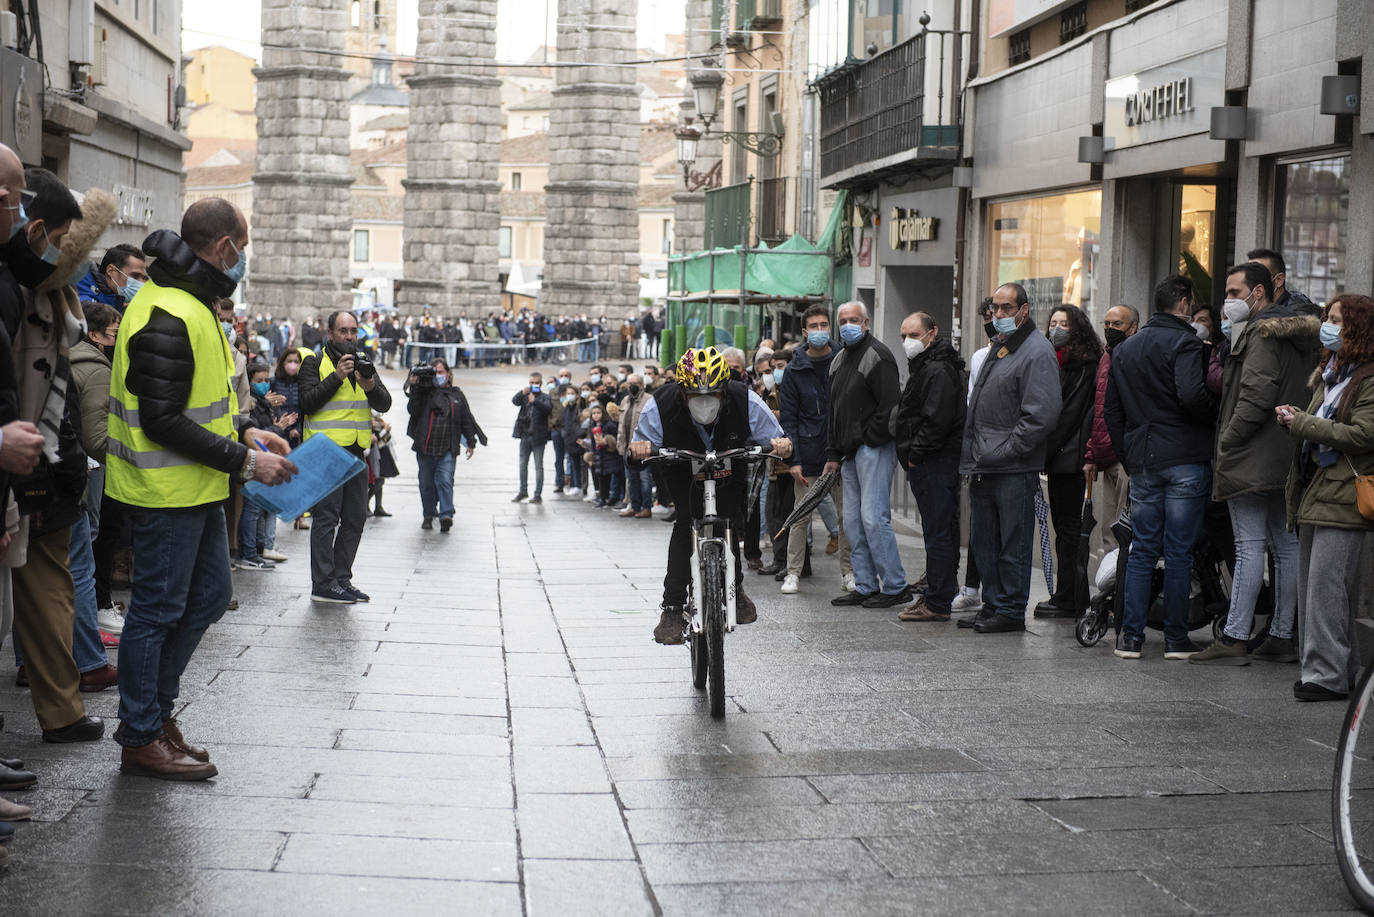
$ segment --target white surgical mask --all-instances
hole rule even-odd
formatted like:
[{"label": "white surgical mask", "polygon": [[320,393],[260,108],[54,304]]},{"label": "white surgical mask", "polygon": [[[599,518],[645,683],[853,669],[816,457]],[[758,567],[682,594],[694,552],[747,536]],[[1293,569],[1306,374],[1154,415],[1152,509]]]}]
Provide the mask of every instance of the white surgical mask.
[{"label": "white surgical mask", "polygon": [[700,424],[710,424],[715,422],[718,418],[721,406],[721,399],[716,396],[695,396],[688,399],[689,412],[694,420]]},{"label": "white surgical mask", "polygon": [[770,373],[762,377],[762,383],[764,388],[769,391],[773,390],[776,384],[775,380],[772,374]]},{"label": "white surgical mask", "polygon": [[912,359],[921,354],[926,349],[926,345],[924,341],[918,338],[903,338],[902,345],[908,359]]},{"label": "white surgical mask", "polygon": [[1204,340],[1208,340],[1209,334],[1207,327],[1203,324],[1199,322],[1192,322],[1191,325],[1198,337]]}]

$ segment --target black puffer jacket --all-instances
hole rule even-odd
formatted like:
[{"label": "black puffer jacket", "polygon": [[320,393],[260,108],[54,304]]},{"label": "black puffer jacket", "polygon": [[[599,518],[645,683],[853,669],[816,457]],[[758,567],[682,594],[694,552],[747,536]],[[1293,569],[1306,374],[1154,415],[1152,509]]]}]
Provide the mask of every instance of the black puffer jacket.
[{"label": "black puffer jacket", "polygon": [[862,445],[880,449],[892,440],[892,421],[901,393],[898,369],[891,351],[868,332],[861,340],[842,349],[831,362],[827,454],[828,460],[836,462],[853,457]]},{"label": "black puffer jacket", "polygon": [[[150,321],[129,340],[129,367],[125,381],[127,389],[138,397],[142,430],[156,443],[221,472],[233,473],[242,467],[248,450],[240,442],[213,434],[183,414],[190,395],[196,360],[184,321],[154,306]],[[154,258],[147,271],[155,285],[187,291],[211,310],[213,301],[232,293],[236,285],[217,269],[197,257],[177,234],[161,229],[147,237],[143,245],[144,253]]]},{"label": "black puffer jacket", "polygon": [[909,378],[901,397],[895,422],[898,462],[906,468],[932,458],[959,459],[966,412],[966,384],[964,380],[964,361],[946,338],[937,337],[931,347],[909,361]]}]

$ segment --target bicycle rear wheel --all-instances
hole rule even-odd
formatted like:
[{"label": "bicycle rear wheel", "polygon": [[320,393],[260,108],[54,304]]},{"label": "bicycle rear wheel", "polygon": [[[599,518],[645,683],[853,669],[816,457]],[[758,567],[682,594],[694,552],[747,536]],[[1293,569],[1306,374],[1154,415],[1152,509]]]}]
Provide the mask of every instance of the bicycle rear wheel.
[{"label": "bicycle rear wheel", "polygon": [[1374,666],[1365,671],[1350,699],[1338,744],[1332,790],[1332,826],[1340,872],[1351,895],[1363,910],[1374,914],[1374,830],[1374,723],[1369,722],[1370,703],[1374,690]]},{"label": "bicycle rear wheel", "polygon": [[707,690],[711,716],[715,718],[723,718],[725,714],[724,644],[725,616],[725,578],[722,548],[719,543],[710,543],[703,546],[701,556],[702,606],[704,618],[704,639],[707,663]]},{"label": "bicycle rear wheel", "polygon": [[688,638],[691,656],[692,679],[694,687],[699,690],[705,688],[707,684],[707,658],[706,639],[703,633],[688,632]]}]

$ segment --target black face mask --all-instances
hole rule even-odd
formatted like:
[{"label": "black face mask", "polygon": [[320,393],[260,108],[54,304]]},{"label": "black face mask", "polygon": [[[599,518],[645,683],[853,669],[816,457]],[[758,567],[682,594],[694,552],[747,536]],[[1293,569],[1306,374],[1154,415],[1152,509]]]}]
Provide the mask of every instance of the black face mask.
[{"label": "black face mask", "polygon": [[631,384],[628,388],[628,392],[631,398],[637,398],[643,390],[642,386],[638,384]]},{"label": "black face mask", "polygon": [[17,281],[22,285],[29,288],[35,288],[47,280],[56,269],[55,265],[50,264],[33,253],[26,233],[20,230],[0,250],[0,259],[9,265]]},{"label": "black face mask", "polygon": [[1109,350],[1113,349],[1123,341],[1125,340],[1127,336],[1125,331],[1115,328],[1107,328],[1103,330],[1107,347]]},{"label": "black face mask", "polygon": [[997,332],[995,326],[992,321],[986,321],[984,325],[985,334],[990,340],[996,336]]}]

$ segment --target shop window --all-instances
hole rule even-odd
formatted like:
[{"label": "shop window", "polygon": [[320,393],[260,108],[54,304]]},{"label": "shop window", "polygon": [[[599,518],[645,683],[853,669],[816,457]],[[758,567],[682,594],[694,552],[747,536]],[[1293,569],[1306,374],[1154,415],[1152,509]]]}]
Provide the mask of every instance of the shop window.
[{"label": "shop window", "polygon": [[[1096,323],[1102,316],[1094,313],[1096,272],[1100,249],[1101,190],[1089,190],[1049,196],[996,203],[989,205],[988,281],[982,295],[991,295],[1002,283],[1015,282],[1025,287],[1032,305],[1032,317],[1040,327],[1056,306],[1067,303],[1082,307]],[[1132,305],[1147,306],[1143,301]]]},{"label": "shop window", "polygon": [[506,226],[499,227],[498,244],[498,257],[507,258],[511,257],[512,247],[512,227]]},{"label": "shop window", "polygon": [[1086,33],[1087,29],[1087,2],[1084,0],[1065,9],[1060,16],[1060,43],[1064,44]]},{"label": "shop window", "polygon": [[1028,28],[1009,36],[1008,59],[1009,65],[1015,65],[1031,60],[1031,30]]},{"label": "shop window", "polygon": [[1277,247],[1285,260],[1287,288],[1304,294],[1314,301],[1323,304],[1346,290],[1345,278],[1351,167],[1349,155],[1279,165],[1277,169]]},{"label": "shop window", "polygon": [[353,260],[356,262],[365,262],[369,261],[370,247],[370,231],[366,230],[355,230],[353,234]]}]

